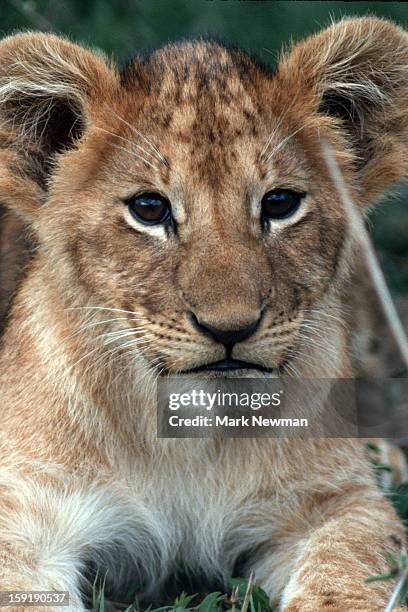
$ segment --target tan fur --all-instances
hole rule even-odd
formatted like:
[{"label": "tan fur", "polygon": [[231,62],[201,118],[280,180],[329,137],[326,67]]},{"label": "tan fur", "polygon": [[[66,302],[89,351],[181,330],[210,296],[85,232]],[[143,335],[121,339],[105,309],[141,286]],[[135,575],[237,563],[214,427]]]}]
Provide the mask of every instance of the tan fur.
[{"label": "tan fur", "polygon": [[26,230],[23,221],[10,212],[8,213],[0,209],[0,260],[1,264],[0,269],[0,329],[4,326],[12,299],[23,275],[25,267],[30,259],[30,254],[31,246],[26,235]]},{"label": "tan fur", "polygon": [[[276,75],[268,72],[243,54],[206,41],[167,46],[147,58],[136,58],[122,74],[98,55],[51,35],[27,34],[5,39],[0,46],[0,190],[3,202],[30,224],[37,249],[14,302],[0,356],[2,418],[0,484],[0,589],[69,589],[72,609],[82,610],[81,589],[86,587],[86,565],[107,571],[107,585],[113,600],[131,586],[146,600],[158,598],[164,584],[180,569],[225,583],[241,559],[240,571],[255,575],[278,609],[288,611],[382,611],[393,586],[385,581],[367,585],[364,579],[387,569],[384,553],[401,548],[405,530],[377,487],[360,440],[276,440],[270,439],[156,440],[154,390],[158,374],[181,372],[225,357],[225,348],[198,331],[191,323],[191,315],[227,331],[247,324],[264,312],[257,333],[234,346],[233,357],[279,370],[282,375],[341,378],[352,375],[341,300],[355,255],[346,219],[320,153],[320,137],[330,141],[355,200],[366,207],[406,171],[407,157],[408,39],[399,28],[379,19],[346,20],[302,43],[282,59]],[[123,200],[143,191],[161,191],[171,200],[178,231],[142,227],[128,218]],[[287,187],[308,193],[295,218],[261,229],[259,203],[265,191]],[[355,108],[352,120],[340,109]]]}]

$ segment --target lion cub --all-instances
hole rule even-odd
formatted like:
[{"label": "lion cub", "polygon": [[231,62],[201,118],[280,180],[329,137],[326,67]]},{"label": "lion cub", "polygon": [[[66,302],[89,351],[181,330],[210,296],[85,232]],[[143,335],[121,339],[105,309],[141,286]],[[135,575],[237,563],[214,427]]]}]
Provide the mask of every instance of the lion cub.
[{"label": "lion cub", "polygon": [[279,611],[372,611],[383,610],[393,586],[387,582],[365,583],[365,579],[386,570],[385,552],[399,550],[405,533],[393,510],[377,488],[360,440],[302,440],[287,439],[157,440],[155,425],[155,387],[158,375],[227,366],[236,374],[340,378],[352,376],[342,309],[342,293],[355,257],[355,246],[347,220],[321,156],[320,138],[330,142],[356,203],[366,209],[406,172],[408,129],[408,37],[399,27],[375,18],[342,21],[293,47],[273,73],[238,50],[203,41],[170,45],[134,60],[121,71],[98,54],[55,36],[31,33],[8,37],[0,45],[0,201],[29,224],[37,248],[12,306],[1,350],[0,590],[68,590],[71,610],[84,610],[87,591],[96,574],[106,577],[106,592],[112,601],[156,601],[183,577],[202,590],[215,584],[223,588],[232,574],[248,575],[252,571]]}]

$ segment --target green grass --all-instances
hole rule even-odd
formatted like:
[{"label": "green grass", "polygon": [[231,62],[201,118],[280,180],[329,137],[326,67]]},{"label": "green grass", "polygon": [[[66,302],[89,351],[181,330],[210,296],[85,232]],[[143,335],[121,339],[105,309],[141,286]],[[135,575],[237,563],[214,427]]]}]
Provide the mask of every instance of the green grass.
[{"label": "green grass", "polygon": [[[153,609],[148,607],[147,612],[223,612],[227,611],[236,612],[274,612],[269,603],[269,599],[265,592],[258,586],[254,584],[252,575],[249,580],[237,578],[231,579],[229,592],[225,594],[218,592],[209,593],[200,601],[197,595],[190,595],[186,593],[181,593],[176,599],[174,604]],[[105,612],[106,608],[103,585],[101,586],[94,585],[93,602],[93,608],[94,612]],[[136,603],[128,607],[125,612],[137,612],[139,609]]]}]

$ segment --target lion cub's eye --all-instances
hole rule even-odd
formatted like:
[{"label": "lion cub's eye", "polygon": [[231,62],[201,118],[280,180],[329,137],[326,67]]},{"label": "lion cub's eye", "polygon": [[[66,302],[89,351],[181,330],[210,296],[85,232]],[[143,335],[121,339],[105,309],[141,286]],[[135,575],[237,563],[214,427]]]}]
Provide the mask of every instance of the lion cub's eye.
[{"label": "lion cub's eye", "polygon": [[262,210],[262,220],[284,219],[294,214],[299,207],[302,199],[306,194],[289,190],[281,189],[277,189],[266,193],[263,197],[261,202]]},{"label": "lion cub's eye", "polygon": [[169,220],[171,216],[171,206],[169,201],[163,196],[157,193],[152,193],[144,193],[134,197],[127,201],[128,208],[133,217],[142,224],[149,225],[155,225],[162,224]]}]

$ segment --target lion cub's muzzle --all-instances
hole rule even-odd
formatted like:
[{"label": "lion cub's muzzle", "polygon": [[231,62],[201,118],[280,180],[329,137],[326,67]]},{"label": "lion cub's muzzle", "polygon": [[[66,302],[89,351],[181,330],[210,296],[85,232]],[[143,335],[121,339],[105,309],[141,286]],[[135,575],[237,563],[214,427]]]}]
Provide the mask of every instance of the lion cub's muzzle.
[{"label": "lion cub's muzzle", "polygon": [[202,372],[206,371],[215,372],[221,372],[225,373],[230,371],[245,370],[252,369],[270,373],[272,370],[256,363],[235,359],[231,356],[234,345],[245,340],[254,334],[258,329],[262,319],[263,314],[262,311],[258,318],[250,322],[249,324],[231,329],[224,329],[216,327],[206,322],[198,320],[195,314],[191,312],[190,319],[196,330],[219,343],[224,345],[226,349],[226,357],[222,360],[211,362],[189,370],[188,372]]}]

